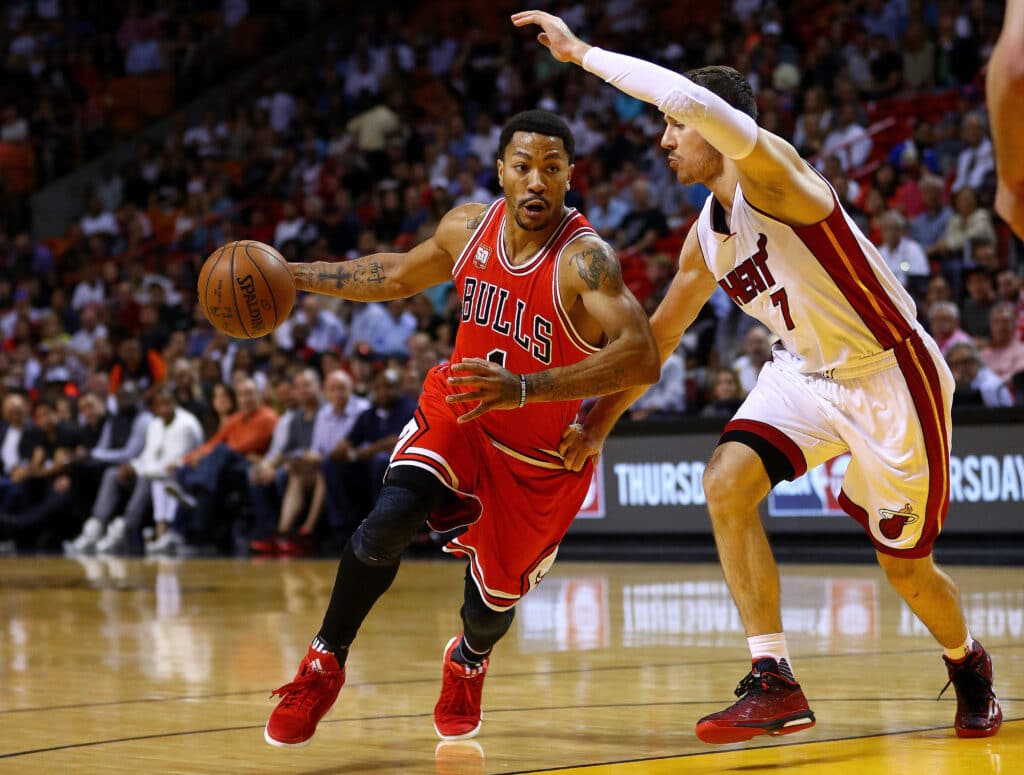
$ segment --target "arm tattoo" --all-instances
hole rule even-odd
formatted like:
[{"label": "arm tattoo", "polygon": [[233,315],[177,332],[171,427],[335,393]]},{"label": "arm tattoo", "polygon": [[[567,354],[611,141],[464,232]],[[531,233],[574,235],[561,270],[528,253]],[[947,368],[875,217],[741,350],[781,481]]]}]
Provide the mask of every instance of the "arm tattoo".
[{"label": "arm tattoo", "polygon": [[616,259],[603,247],[589,247],[574,255],[569,259],[576,266],[580,276],[591,290],[596,290],[607,281],[611,281],[616,286],[621,284],[621,269]]},{"label": "arm tattoo", "polygon": [[348,284],[353,278],[353,273],[341,266],[339,266],[330,271],[321,271],[317,273],[317,281],[320,283],[333,283],[334,289],[340,290]]},{"label": "arm tattoo", "polygon": [[[551,373],[549,369],[528,374],[528,395],[542,395],[545,401],[562,401],[575,400],[580,397],[579,387],[557,379]],[[619,391],[630,384],[626,369],[620,365],[602,370],[599,374],[588,376],[586,391],[588,395],[602,395]]]},{"label": "arm tattoo", "polygon": [[328,293],[353,290],[359,287],[382,286],[387,280],[384,263],[373,261],[368,263],[355,262],[335,263],[317,262],[310,264],[292,264],[292,274],[298,290]]},{"label": "arm tattoo", "polygon": [[478,215],[470,218],[466,221],[466,229],[471,230],[476,229],[482,221],[482,216]]}]

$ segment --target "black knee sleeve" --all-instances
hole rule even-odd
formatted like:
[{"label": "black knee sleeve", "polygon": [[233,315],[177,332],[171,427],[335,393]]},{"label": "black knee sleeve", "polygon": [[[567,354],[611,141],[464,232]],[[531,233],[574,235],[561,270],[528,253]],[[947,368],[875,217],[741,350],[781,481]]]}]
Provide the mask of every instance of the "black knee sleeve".
[{"label": "black knee sleeve", "polygon": [[360,525],[352,536],[352,546],[355,556],[362,562],[370,566],[392,565],[398,562],[402,554],[430,513],[449,493],[446,487],[430,474],[422,470],[403,466],[399,477],[390,473],[372,511]]},{"label": "black knee sleeve", "polygon": [[487,653],[505,635],[514,620],[515,612],[514,608],[499,612],[488,607],[481,597],[467,569],[464,602],[460,612],[468,645],[474,652]]}]

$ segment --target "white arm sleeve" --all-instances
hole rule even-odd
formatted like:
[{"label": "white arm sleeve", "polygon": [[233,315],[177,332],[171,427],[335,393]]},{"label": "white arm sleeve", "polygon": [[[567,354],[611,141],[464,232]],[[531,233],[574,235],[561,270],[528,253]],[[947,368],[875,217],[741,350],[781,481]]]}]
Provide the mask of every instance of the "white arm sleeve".
[{"label": "white arm sleeve", "polygon": [[636,98],[655,105],[664,113],[674,119],[697,129],[710,144],[727,157],[739,160],[749,155],[757,144],[758,128],[753,118],[730,105],[720,97],[709,90],[672,71],[640,59],[593,47],[586,53],[581,63],[584,69],[600,77],[620,90]]}]

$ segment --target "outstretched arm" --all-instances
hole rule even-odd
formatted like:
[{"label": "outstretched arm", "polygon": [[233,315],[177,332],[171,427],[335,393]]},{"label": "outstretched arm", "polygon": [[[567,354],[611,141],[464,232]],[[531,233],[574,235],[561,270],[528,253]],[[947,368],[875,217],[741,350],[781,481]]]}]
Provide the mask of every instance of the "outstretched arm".
[{"label": "outstretched arm", "polygon": [[479,222],[486,206],[479,204],[467,204],[449,211],[443,218],[433,236],[405,253],[385,253],[375,254],[344,262],[333,263],[327,262],[293,263],[289,265],[297,290],[319,293],[357,301],[380,301],[409,297],[430,287],[451,279],[454,262]]},{"label": "outstretched arm", "polygon": [[1003,27],[991,57],[986,78],[986,87],[998,176],[998,187],[996,199],[996,210],[1020,238],[1024,240],[1024,136],[1017,111],[1020,95],[1024,93],[1024,0],[1008,0]]},{"label": "outstretched arm", "polygon": [[606,343],[603,348],[573,365],[542,370],[521,377],[493,363],[474,358],[453,365],[449,383],[467,390],[447,398],[450,403],[481,401],[479,405],[459,418],[460,423],[469,421],[492,409],[514,409],[527,402],[565,401],[606,394],[637,385],[646,386],[658,380],[659,371],[656,346],[644,310],[623,283],[619,263],[609,246],[596,237],[588,236],[572,242],[564,252],[558,269],[560,290],[566,309],[572,310],[579,301],[587,314],[602,330]]},{"label": "outstretched arm", "polygon": [[670,120],[693,128],[714,148],[735,162],[745,197],[754,205],[782,221],[792,224],[810,224],[823,220],[832,210],[834,203],[829,187],[803,160],[787,141],[758,127],[752,117],[730,105],[719,96],[679,74],[640,59],[593,47],[577,38],[561,19],[541,11],[525,11],[512,16],[515,26],[535,24],[543,28],[537,39],[560,61],[571,61],[603,79],[625,93],[657,106]]},{"label": "outstretched arm", "polygon": [[[698,244],[696,227],[690,229],[681,252],[679,268],[664,298],[651,318],[651,328],[657,344],[661,364],[665,361],[678,345],[683,334],[696,317],[715,288],[715,280],[705,263]],[[564,456],[566,468],[579,471],[589,457],[599,454],[604,441],[620,417],[645,392],[645,385],[602,397],[593,407],[582,426],[570,426],[563,435],[560,452]]]}]

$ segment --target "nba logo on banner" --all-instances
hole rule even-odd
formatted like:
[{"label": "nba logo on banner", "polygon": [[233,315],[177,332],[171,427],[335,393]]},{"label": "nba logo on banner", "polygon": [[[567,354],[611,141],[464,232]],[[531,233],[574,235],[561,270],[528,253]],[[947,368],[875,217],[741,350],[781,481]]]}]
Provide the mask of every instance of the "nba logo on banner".
[{"label": "nba logo on banner", "polygon": [[479,269],[485,269],[489,260],[492,249],[489,245],[482,245],[477,248],[473,261],[474,266]]},{"label": "nba logo on banner", "polygon": [[850,454],[843,454],[812,469],[792,482],[782,481],[770,492],[768,506],[769,515],[773,517],[814,516],[847,516],[838,503],[837,496],[841,488],[842,480],[850,461]]},{"label": "nba logo on banner", "polygon": [[593,469],[591,481],[584,501],[577,515],[578,519],[586,518],[595,519],[605,518],[606,514],[603,481],[603,458],[599,458]]}]

